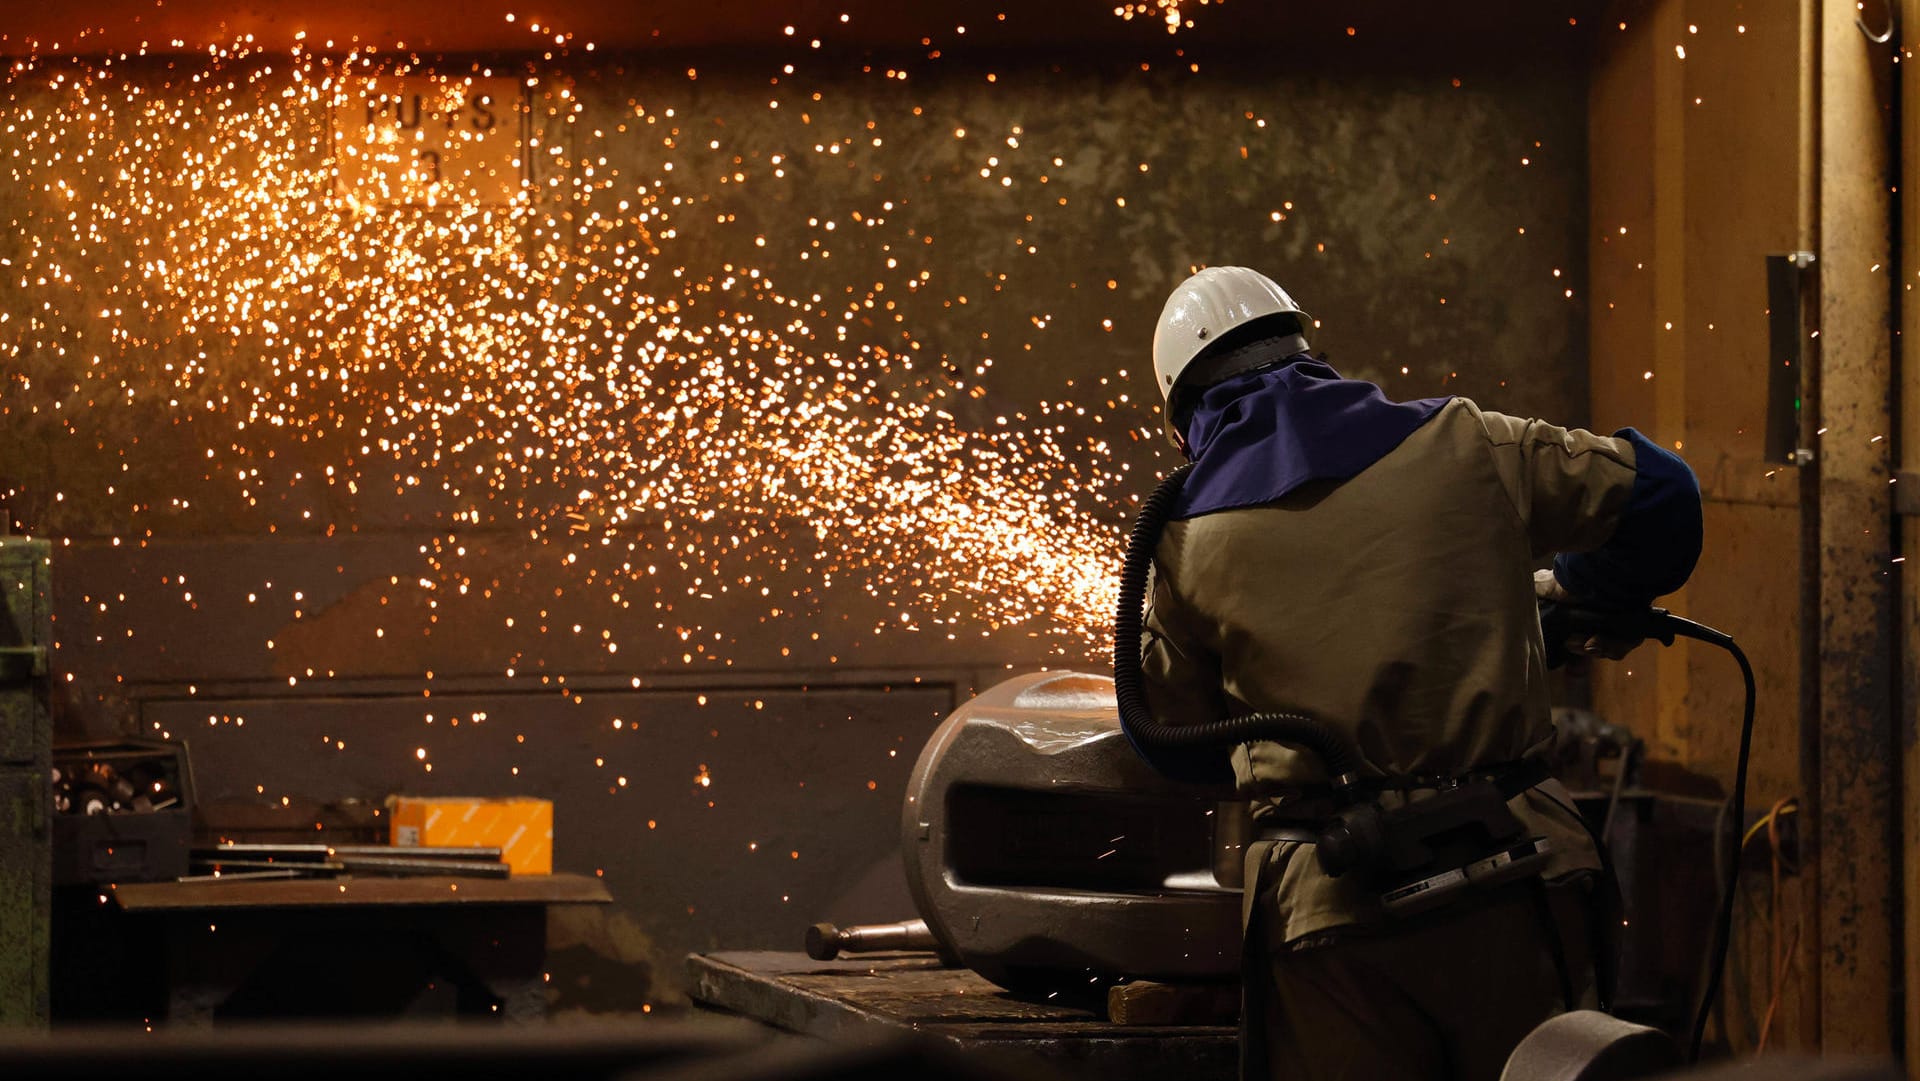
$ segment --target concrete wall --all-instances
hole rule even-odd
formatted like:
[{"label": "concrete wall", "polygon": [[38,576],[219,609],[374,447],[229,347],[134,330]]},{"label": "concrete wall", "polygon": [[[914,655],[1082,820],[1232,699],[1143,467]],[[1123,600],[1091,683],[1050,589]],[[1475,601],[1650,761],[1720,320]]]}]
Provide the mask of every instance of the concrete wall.
[{"label": "concrete wall", "polygon": [[[667,470],[634,478],[699,485],[725,513],[682,504],[617,522],[586,514],[571,485],[601,483],[580,429],[611,446],[660,446],[671,462],[708,463],[696,443],[752,437],[738,410],[707,405],[692,436],[581,409],[581,382],[506,428],[472,403],[437,420],[386,417],[353,343],[361,309],[328,310],[324,341],[361,385],[320,380],[301,392],[310,422],[237,426],[241,388],[283,385],[256,317],[188,335],[124,313],[181,302],[124,268],[164,224],[74,231],[43,142],[14,140],[34,162],[0,196],[0,213],[25,225],[1,244],[15,280],[0,300],[0,345],[19,361],[0,383],[0,478],[16,521],[60,540],[54,567],[67,733],[164,732],[189,738],[205,797],[279,804],[291,825],[391,793],[526,793],[556,800],[558,866],[603,873],[618,902],[612,919],[569,924],[560,1001],[608,1007],[672,1000],[683,952],[713,947],[795,947],[807,922],[906,916],[892,844],[901,787],[925,733],[974,687],[1043,663],[1100,667],[1105,613],[1088,591],[1002,604],[1043,568],[1105,567],[1116,555],[1130,495],[1166,462],[1145,369],[1153,319],[1168,288],[1198,263],[1247,262],[1283,280],[1323,323],[1316,341],[1345,372],[1379,379],[1396,398],[1462,392],[1494,408],[1579,422],[1587,418],[1587,143],[1580,31],[1531,15],[1394,37],[1376,17],[1351,34],[1323,19],[1286,34],[1273,16],[1233,4],[1213,38],[1168,40],[1158,29],[1100,53],[976,46],[950,34],[936,48],[768,53],[570,54],[542,62],[537,129],[563,162],[538,174],[574,192],[588,165],[611,184],[590,207],[631,200],[624,234],[654,248],[624,293],[605,275],[579,300],[717,327],[740,314],[793,347],[796,372],[871,378],[850,419],[816,421],[886,451],[911,432],[1025,430],[1031,438],[945,483],[950,506],[1023,507],[997,535],[1070,537],[1074,550],[1043,555],[917,536],[874,548],[856,511],[912,478],[877,471],[841,497],[851,517],[826,523],[758,485]],[[651,362],[664,387],[696,387],[718,370],[772,388],[771,361],[680,341],[677,354],[612,364],[610,381],[631,387]],[[559,321],[522,351],[537,366],[576,347],[602,362],[621,334]],[[54,66],[13,80],[12,114],[76,103]],[[230,402],[173,392],[166,366],[206,351]],[[555,457],[500,484],[466,479],[472,464],[547,441]],[[184,59],[127,66],[121,78],[178,96],[195,68]],[[136,124],[108,83],[93,145],[105,155]],[[547,193],[540,227],[563,235],[584,203]],[[443,375],[447,386],[521,390],[491,367]],[[469,296],[442,282],[388,290],[379,302]],[[385,452],[356,432],[370,421],[416,439]],[[774,391],[771,412],[793,431],[806,396]],[[913,426],[886,420],[887,399],[934,409]],[[380,356],[428,356],[441,346],[382,338]],[[95,216],[125,189],[97,176]],[[615,257],[590,246],[589,272],[611,272]],[[795,488],[805,472],[766,450]]]}]

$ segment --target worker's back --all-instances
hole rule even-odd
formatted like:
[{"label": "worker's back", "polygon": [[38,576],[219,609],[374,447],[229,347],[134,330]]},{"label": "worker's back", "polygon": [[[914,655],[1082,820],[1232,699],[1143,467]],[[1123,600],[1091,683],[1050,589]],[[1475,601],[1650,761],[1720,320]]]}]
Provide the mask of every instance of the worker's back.
[{"label": "worker's back", "polygon": [[[1143,666],[1157,717],[1171,725],[1268,710],[1304,712],[1351,735],[1366,773],[1405,779],[1410,788],[1480,768],[1504,766],[1544,749],[1552,730],[1531,564],[1538,555],[1598,545],[1610,533],[1634,483],[1632,455],[1622,442],[1483,411],[1455,398],[1369,467],[1346,479],[1309,481],[1273,502],[1207,513],[1168,525],[1157,551],[1154,593],[1143,641]],[[1355,878],[1330,879],[1282,843],[1271,872],[1283,941],[1380,916],[1377,896]],[[1596,851],[1562,787],[1550,781],[1516,796],[1510,804],[1530,834],[1546,838],[1553,850],[1548,879],[1599,867]],[[1278,814],[1315,813],[1288,808],[1293,793],[1323,787],[1325,773],[1310,752],[1264,741],[1231,752],[1240,787]]]},{"label": "worker's back", "polygon": [[[1479,410],[1456,398],[1383,458],[1350,479],[1312,482],[1267,505],[1220,511],[1168,525],[1158,550],[1157,618],[1187,621],[1181,636],[1210,644],[1233,712],[1300,710],[1352,734],[1367,764],[1384,773],[1435,776],[1517,759],[1550,734],[1545,668],[1530,574],[1531,553],[1526,525],[1498,469]],[[1240,780],[1270,784],[1324,779],[1312,756],[1271,743],[1254,747],[1251,777],[1241,763]],[[1159,595],[1168,589],[1178,601],[1170,605]]]}]

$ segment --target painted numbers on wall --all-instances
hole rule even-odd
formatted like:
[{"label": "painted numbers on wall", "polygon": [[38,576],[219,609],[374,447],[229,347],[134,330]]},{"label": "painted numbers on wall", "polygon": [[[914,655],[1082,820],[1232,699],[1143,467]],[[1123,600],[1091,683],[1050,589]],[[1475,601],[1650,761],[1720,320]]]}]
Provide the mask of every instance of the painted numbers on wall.
[{"label": "painted numbers on wall", "polygon": [[356,80],[336,102],[333,114],[335,156],[341,193],[363,202],[405,204],[449,199],[488,204],[510,203],[524,184],[524,94],[519,80],[511,78],[449,78],[426,75],[389,75]]}]

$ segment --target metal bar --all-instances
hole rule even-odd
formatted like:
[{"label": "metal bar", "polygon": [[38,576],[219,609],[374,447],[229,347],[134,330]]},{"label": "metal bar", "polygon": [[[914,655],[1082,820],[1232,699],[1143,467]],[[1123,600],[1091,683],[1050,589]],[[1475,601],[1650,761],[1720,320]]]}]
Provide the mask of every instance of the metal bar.
[{"label": "metal bar", "polygon": [[[1821,643],[1819,609],[1821,584],[1819,475],[1817,461],[1797,471],[1800,491],[1799,717],[1799,777],[1806,824],[1820,822]],[[1821,0],[1799,0],[1795,5],[1799,44],[1795,67],[1798,82],[1796,129],[1798,187],[1796,205],[1797,249],[1814,250],[1819,236],[1820,160],[1819,147],[1820,101]],[[1802,913],[1807,913],[1803,948],[1810,959],[1807,977],[1798,982],[1804,1038],[1798,1041],[1799,1049],[1815,1051],[1823,1018],[1819,966],[1823,951],[1819,906],[1820,864],[1816,829],[1808,828],[1801,832],[1807,847],[1799,896]],[[1816,418],[1820,416],[1821,342],[1809,339],[1801,376],[1802,408],[1801,446],[1815,446]],[[1816,284],[1802,295],[1803,326],[1819,327],[1821,290]]]},{"label": "metal bar", "polygon": [[389,857],[394,858],[486,861],[499,861],[503,851],[498,847],[457,847],[370,845],[338,845],[327,847],[329,852],[338,857]]},{"label": "metal bar", "polygon": [[196,857],[191,860],[191,865],[202,868],[235,869],[243,871],[272,870],[288,872],[288,876],[298,875],[319,877],[346,872],[346,865],[337,862],[255,860],[241,859],[213,859]]},{"label": "metal bar", "polygon": [[323,860],[333,857],[386,857],[410,859],[466,860],[487,862],[498,861],[502,854],[501,848],[484,846],[464,847],[430,846],[414,847],[383,845],[333,845],[309,843],[291,843],[287,844],[232,842],[213,846],[195,847],[191,854],[196,858],[224,857],[293,860]]},{"label": "metal bar", "polygon": [[301,870],[288,869],[243,871],[234,873],[220,872],[207,874],[178,876],[174,882],[187,883],[284,879],[306,877]]},{"label": "metal bar", "polygon": [[939,948],[938,941],[927,923],[919,918],[892,924],[863,925],[840,928],[828,923],[818,923],[809,927],[805,935],[805,949],[809,957],[818,960],[831,960],[843,953],[860,953],[890,951],[933,951]]},{"label": "metal bar", "polygon": [[306,860],[311,861],[325,860],[330,852],[329,846],[322,844],[288,844],[226,843],[215,846],[195,847],[191,849],[190,856],[197,861],[207,861],[229,859],[276,859],[286,861]]},{"label": "metal bar", "polygon": [[395,857],[349,857],[336,860],[348,873],[361,873],[404,876],[466,876],[486,878],[509,878],[512,870],[506,863],[433,859],[418,860]]}]

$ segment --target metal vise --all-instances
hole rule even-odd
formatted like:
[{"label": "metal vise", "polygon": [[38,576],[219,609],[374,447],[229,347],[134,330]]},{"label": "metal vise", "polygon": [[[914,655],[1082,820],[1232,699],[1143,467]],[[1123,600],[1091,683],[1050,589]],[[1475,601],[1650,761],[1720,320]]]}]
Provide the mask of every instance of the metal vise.
[{"label": "metal vise", "polygon": [[1111,678],[1073,672],[1018,676],[991,688],[956,710],[931,737],[910,776],[904,808],[902,848],[909,886],[920,914],[946,954],[1009,990],[1096,990],[1123,978],[1190,981],[1233,979],[1239,971],[1242,856],[1249,832],[1245,803],[1231,792],[1180,785],[1162,778],[1137,757],[1120,728]]}]

